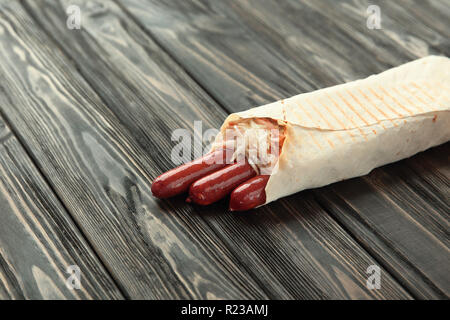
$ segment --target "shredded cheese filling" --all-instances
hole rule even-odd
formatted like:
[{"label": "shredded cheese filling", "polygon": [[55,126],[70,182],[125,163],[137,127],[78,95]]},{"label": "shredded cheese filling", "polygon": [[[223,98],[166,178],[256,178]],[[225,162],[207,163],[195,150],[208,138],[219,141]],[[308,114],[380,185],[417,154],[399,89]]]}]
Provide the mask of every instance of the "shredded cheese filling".
[{"label": "shredded cheese filling", "polygon": [[233,151],[233,155],[230,161],[240,161],[247,159],[248,163],[253,167],[258,174],[270,175],[278,160],[284,140],[285,130],[284,126],[280,125],[274,120],[266,118],[256,118],[252,119],[246,119],[231,123],[219,139],[218,142],[221,146]]}]

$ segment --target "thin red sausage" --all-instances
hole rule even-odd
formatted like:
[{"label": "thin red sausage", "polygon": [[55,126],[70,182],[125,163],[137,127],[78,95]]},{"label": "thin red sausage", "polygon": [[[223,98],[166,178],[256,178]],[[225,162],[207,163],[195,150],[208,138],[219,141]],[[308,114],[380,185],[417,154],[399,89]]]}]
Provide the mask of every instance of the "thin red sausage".
[{"label": "thin red sausage", "polygon": [[[160,198],[168,198],[182,193],[187,191],[189,187],[193,182],[226,166],[227,149],[221,149],[203,156],[203,157],[182,165],[169,171],[164,173],[155,179],[152,184],[151,189],[154,196]],[[232,156],[231,155],[228,151],[228,156]]]},{"label": "thin red sausage", "polygon": [[202,178],[192,184],[189,190],[189,197],[186,201],[196,203],[202,205],[207,205],[215,202],[227,196],[235,187],[256,175],[255,171],[245,160],[228,166]]},{"label": "thin red sausage", "polygon": [[270,175],[260,175],[248,180],[239,186],[231,193],[229,207],[230,211],[244,211],[252,209],[260,205],[263,205],[266,201],[266,197],[265,188],[269,179]]}]

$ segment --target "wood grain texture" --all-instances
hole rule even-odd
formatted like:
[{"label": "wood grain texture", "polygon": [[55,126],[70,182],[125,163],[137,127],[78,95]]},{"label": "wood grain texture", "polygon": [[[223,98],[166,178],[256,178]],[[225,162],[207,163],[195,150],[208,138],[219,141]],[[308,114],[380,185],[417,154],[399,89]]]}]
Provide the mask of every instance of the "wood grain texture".
[{"label": "wood grain texture", "polygon": [[409,180],[411,187],[421,194],[424,199],[429,199],[428,203],[432,204],[437,208],[437,212],[442,213],[442,217],[448,219],[450,193],[450,144],[448,143],[419,154],[412,158],[406,160],[408,165],[416,174],[420,176],[420,181],[412,176],[414,178]]},{"label": "wood grain texture", "polygon": [[[450,17],[449,5],[445,5],[445,1],[431,1],[403,0],[394,2],[383,0],[370,1],[366,0],[346,0],[341,2],[331,10],[330,1],[309,1],[305,3],[311,8],[322,13],[329,19],[335,21],[340,28],[351,30],[362,39],[367,39],[371,49],[376,50],[384,56],[387,50],[396,56],[401,57],[402,52],[409,60],[432,54],[441,54],[448,55],[450,51],[450,32],[447,21]],[[366,11],[369,5],[377,5],[381,12],[381,29],[369,30],[366,26],[367,15]],[[289,0],[293,5],[296,1]],[[381,58],[377,54],[377,59]]]},{"label": "wood grain texture", "polygon": [[[203,220],[184,209],[177,209],[177,204],[157,202],[150,194],[150,175],[155,175],[157,169],[149,166],[141,167],[138,163],[150,163],[148,156],[123,127],[115,116],[77,72],[71,63],[29,17],[18,2],[2,1],[0,13],[0,73],[1,79],[0,106],[8,121],[26,144],[29,151],[49,180],[52,186],[128,298],[158,299],[163,298],[265,298],[265,295]],[[157,88],[158,82],[153,82]]]},{"label": "wood grain texture", "polygon": [[[448,183],[450,176],[446,176],[447,187],[425,183],[423,178],[411,172],[407,165],[420,162],[414,158],[379,169],[364,178],[368,186],[360,185],[356,179],[349,187],[349,192],[342,191],[339,184],[332,191],[351,203],[358,213],[365,218],[368,232],[375,229],[379,237],[385,240],[387,247],[392,249],[394,255],[406,268],[391,268],[400,279],[406,279],[408,288],[420,297],[431,297],[442,298],[450,295],[450,284],[447,269],[450,259],[448,248],[448,218],[449,206],[448,197],[436,197],[436,190],[448,191]],[[448,41],[449,32],[442,33],[422,24],[414,23],[415,18],[410,15],[404,6],[398,6],[391,2],[379,2],[351,1],[343,2],[338,6],[326,6],[329,2],[312,1],[306,3],[336,23],[342,32],[348,31],[347,38],[352,35],[374,42],[369,46],[363,46],[364,42],[360,41],[359,49],[363,52],[360,56],[349,56],[354,61],[368,61],[361,56],[365,50],[367,56],[370,51],[384,50],[376,55],[377,59],[388,55],[382,53],[387,51],[400,57],[404,52],[413,59],[430,54],[449,54]],[[378,4],[381,9],[383,21],[382,30],[370,30],[360,23],[369,4]],[[272,8],[258,4],[257,11],[265,17],[274,17]],[[284,12],[291,12],[292,16],[300,13],[297,2],[292,2],[292,6],[287,8]],[[363,196],[355,196],[362,190],[375,196],[371,199]],[[341,211],[335,217],[348,228],[349,223],[343,223]],[[430,12],[432,7],[426,3],[421,12]],[[385,252],[380,250],[380,259],[387,261],[391,258],[381,257]],[[450,18],[450,10],[441,11],[441,16],[446,14]],[[370,241],[366,241],[365,247],[370,251]],[[424,158],[436,158],[424,152]],[[321,201],[322,204],[332,211],[327,202]],[[322,191],[317,191],[318,198],[322,197]],[[378,219],[373,211],[381,213]],[[405,277],[412,270],[411,276]],[[292,19],[293,24],[299,21]],[[330,34],[327,29],[325,34]]]},{"label": "wood grain texture", "polygon": [[[55,196],[16,138],[0,117],[0,274],[0,299],[121,299],[122,295],[105,269],[84,239],[66,211]],[[66,287],[66,281],[71,274],[67,272],[67,267],[77,264],[81,273],[81,288],[71,290]]]},{"label": "wood grain texture", "polygon": [[[366,27],[368,1],[348,1],[336,3],[331,1],[260,1],[256,0],[211,2],[203,1],[192,2],[119,0],[122,5],[214,97],[229,111],[238,111],[303,92],[364,77],[427,54],[449,54],[448,31],[442,33],[442,25],[449,14],[448,7],[441,10],[434,3],[413,3],[418,9],[410,14],[407,8],[386,1],[381,3],[383,30],[371,30]],[[331,213],[375,258],[382,262],[417,298],[447,298],[450,289],[447,268],[449,257],[447,237],[448,198],[437,197],[435,191],[448,182],[448,177],[441,177],[441,185],[430,184],[430,178],[423,178],[410,168],[410,164],[421,160],[412,159],[377,170],[372,175],[335,185],[330,192],[353,205],[359,209],[335,211],[332,207],[340,202],[328,203],[334,199],[321,190],[314,190],[315,196]],[[417,10],[429,16],[439,10],[439,20],[425,25],[416,23]],[[373,210],[380,210],[388,223],[376,217]],[[408,241],[417,235],[423,242]],[[366,190],[369,197],[364,197],[360,189]],[[351,190],[360,197],[351,197]],[[340,191],[346,184],[348,191]],[[378,207],[372,208],[374,202]]]},{"label": "wood grain texture", "polygon": [[[414,288],[424,297],[445,298],[449,293],[448,270],[449,260],[449,228],[448,217],[443,217],[423,200],[418,200],[415,191],[403,182],[399,182],[397,178],[389,175],[389,170],[376,170],[363,179],[354,179],[317,190],[323,206],[333,213],[335,218],[344,225],[363,242],[367,244],[368,251],[380,258],[398,278],[410,281],[407,285]],[[364,179],[371,180],[370,184],[364,183]],[[388,248],[389,256],[384,253]]]},{"label": "wood grain texture", "polygon": [[[75,62],[79,70],[98,92],[150,157],[139,164],[152,176],[156,176],[155,170],[164,171],[173,166],[168,150],[174,145],[170,140],[170,133],[179,126],[191,128],[194,120],[202,120],[203,127],[218,127],[226,115],[200,88],[157,47],[150,38],[113,3],[76,1],[84,15],[84,26],[76,35],[68,34],[64,28],[62,11],[68,2],[56,3],[52,1],[42,2],[38,5],[31,1],[26,3],[30,12],[59,43]],[[200,218],[211,226],[217,235],[221,237],[245,270],[251,274],[271,298],[410,298],[386,272],[386,287],[379,292],[366,289],[367,267],[375,263],[317,204],[310,195],[300,202],[286,202],[281,206],[263,208],[250,215],[227,213],[225,201],[207,208],[197,208],[181,204],[181,199],[173,199],[159,203],[163,205],[175,204],[177,211],[186,212],[191,220]],[[304,216],[295,216],[296,206],[301,207]],[[159,90],[171,93],[162,96]],[[111,84],[116,90],[107,90]]]}]

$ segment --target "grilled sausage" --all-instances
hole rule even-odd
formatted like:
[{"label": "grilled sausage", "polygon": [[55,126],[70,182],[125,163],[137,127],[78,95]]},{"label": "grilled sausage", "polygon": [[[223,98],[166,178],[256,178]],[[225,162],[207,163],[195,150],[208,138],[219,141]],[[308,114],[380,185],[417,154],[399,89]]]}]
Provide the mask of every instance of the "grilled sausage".
[{"label": "grilled sausage", "polygon": [[227,153],[227,149],[221,149],[208,154],[200,158],[180,166],[162,174],[153,181],[151,188],[151,190],[154,196],[160,198],[167,198],[186,192],[191,184],[195,181],[224,167],[227,165],[227,154],[230,156],[229,152]]},{"label": "grilled sausage", "polygon": [[207,205],[215,202],[225,197],[237,186],[256,175],[256,171],[249,165],[247,161],[242,161],[228,166],[204,177],[192,184],[189,190],[189,197],[187,201],[202,205]]},{"label": "grilled sausage", "polygon": [[252,209],[256,207],[264,204],[266,200],[265,188],[269,179],[270,175],[259,175],[246,181],[233,190],[230,196],[230,200],[229,207],[230,211],[243,211]]}]

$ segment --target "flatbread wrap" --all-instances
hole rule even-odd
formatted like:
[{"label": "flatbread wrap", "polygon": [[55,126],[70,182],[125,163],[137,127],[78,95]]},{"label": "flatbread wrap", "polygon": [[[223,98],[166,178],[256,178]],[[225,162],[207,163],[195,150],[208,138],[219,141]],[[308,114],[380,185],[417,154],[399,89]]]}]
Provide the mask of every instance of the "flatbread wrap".
[{"label": "flatbread wrap", "polygon": [[404,64],[368,78],[298,95],[262,106],[229,115],[221,128],[221,132],[212,147],[212,151],[222,148],[224,132],[240,124],[244,127],[259,119],[270,119],[278,124],[284,132],[284,141],[265,188],[265,204],[305,189],[320,187],[342,180],[364,175],[379,166],[406,158],[426,149],[444,143],[450,139],[450,59],[442,56],[430,56]]}]

